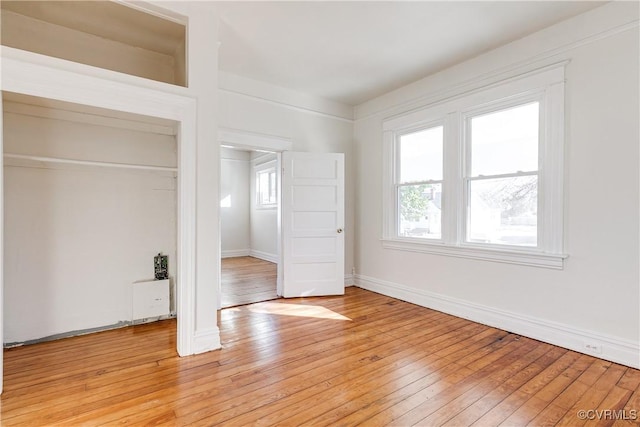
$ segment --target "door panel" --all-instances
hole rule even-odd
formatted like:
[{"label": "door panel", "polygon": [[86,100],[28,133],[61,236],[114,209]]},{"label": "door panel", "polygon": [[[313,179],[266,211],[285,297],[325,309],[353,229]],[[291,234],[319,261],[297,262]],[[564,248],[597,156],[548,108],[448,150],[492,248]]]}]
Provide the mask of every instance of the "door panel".
[{"label": "door panel", "polygon": [[340,153],[308,153],[284,152],[282,158],[282,215],[283,297],[331,295],[344,295],[344,155]]}]

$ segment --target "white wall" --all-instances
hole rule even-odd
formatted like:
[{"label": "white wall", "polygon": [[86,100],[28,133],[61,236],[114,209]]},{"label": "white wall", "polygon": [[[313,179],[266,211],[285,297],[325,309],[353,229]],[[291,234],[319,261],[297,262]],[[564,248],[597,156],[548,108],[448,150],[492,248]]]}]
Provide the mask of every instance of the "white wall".
[{"label": "white wall", "polygon": [[[639,264],[639,166],[638,3],[611,3],[358,106],[356,113],[355,133],[357,184],[356,260],[357,282],[363,287],[582,351],[585,343],[595,343],[603,347],[597,356],[638,367],[640,325]],[[385,249],[381,246],[382,120],[504,78],[562,60],[570,60],[566,68],[566,105],[565,250],[569,256],[562,271]]]},{"label": "white wall", "polygon": [[259,207],[257,203],[256,176],[256,172],[262,167],[269,166],[276,166],[276,155],[256,152],[252,152],[252,156],[250,176],[250,212],[251,232],[251,255],[258,258],[273,262],[278,262],[278,220],[276,207]]},{"label": "white wall", "polygon": [[220,197],[222,201],[228,200],[228,204],[221,204],[220,210],[221,214],[221,241],[222,257],[245,256],[249,255],[251,246],[250,225],[250,199],[249,195],[250,179],[250,152],[222,148],[221,157]]},{"label": "white wall", "polygon": [[345,266],[345,273],[350,274],[353,265],[354,231],[354,161],[352,149],[353,123],[349,107],[252,80],[220,72],[220,81],[219,126],[226,128],[291,139],[294,151],[325,152],[336,152],[345,153],[346,198],[345,251],[346,255]]},{"label": "white wall", "polygon": [[[153,256],[160,252],[169,256],[169,273],[173,277],[176,271],[176,182],[174,174],[84,166],[57,165],[8,159],[5,163],[5,208],[4,343],[21,342],[69,332],[106,326],[132,320],[131,282],[154,278]],[[10,153],[124,163],[176,166],[176,142],[174,136],[13,113],[21,104],[4,103],[4,153]]]}]

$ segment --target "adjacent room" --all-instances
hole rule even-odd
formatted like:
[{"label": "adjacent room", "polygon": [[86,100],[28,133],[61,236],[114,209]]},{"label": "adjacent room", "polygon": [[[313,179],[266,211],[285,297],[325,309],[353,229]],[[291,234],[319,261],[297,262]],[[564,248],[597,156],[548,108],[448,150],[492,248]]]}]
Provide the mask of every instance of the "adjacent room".
[{"label": "adjacent room", "polygon": [[640,6],[637,2],[505,1],[332,2],[131,1],[1,1],[1,135],[0,331],[4,348],[0,355],[0,416],[3,425],[456,425],[628,425],[640,421]]},{"label": "adjacent room", "polygon": [[223,146],[221,150],[220,206],[221,210],[221,299],[223,308],[269,300],[277,298],[278,230],[278,191],[277,159],[275,153],[241,149]]}]

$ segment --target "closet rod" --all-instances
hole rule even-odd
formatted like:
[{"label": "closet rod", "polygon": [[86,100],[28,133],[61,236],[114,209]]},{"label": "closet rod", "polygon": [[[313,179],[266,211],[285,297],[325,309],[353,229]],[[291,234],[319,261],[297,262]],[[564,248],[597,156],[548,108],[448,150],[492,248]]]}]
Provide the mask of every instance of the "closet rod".
[{"label": "closet rod", "polygon": [[118,168],[144,170],[176,172],[179,170],[174,167],[129,164],[108,162],[90,161],[59,158],[52,157],[38,156],[4,153],[4,158],[28,160],[55,163],[69,164]]}]

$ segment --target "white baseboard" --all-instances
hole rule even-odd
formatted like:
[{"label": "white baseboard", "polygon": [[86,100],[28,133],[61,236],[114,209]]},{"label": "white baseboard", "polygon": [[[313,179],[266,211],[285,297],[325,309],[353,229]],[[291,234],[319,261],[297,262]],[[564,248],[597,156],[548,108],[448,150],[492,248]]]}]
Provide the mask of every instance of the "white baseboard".
[{"label": "white baseboard", "polygon": [[344,279],[344,283],[345,287],[355,286],[354,285],[354,276],[351,274],[345,274]]},{"label": "white baseboard", "polygon": [[[605,335],[559,323],[494,308],[430,292],[408,287],[403,285],[362,275],[355,274],[355,285],[365,289],[432,309],[511,332],[596,357],[640,369],[640,343]],[[587,345],[596,350],[590,350]]]},{"label": "white baseboard", "polygon": [[196,330],[194,336],[192,349],[194,354],[198,354],[214,350],[220,349],[221,347],[220,332],[217,326],[216,327],[204,330]]},{"label": "white baseboard", "polygon": [[227,258],[236,257],[249,256],[251,251],[249,250],[251,249],[241,249],[237,250],[222,250],[221,253],[221,258]]},{"label": "white baseboard", "polygon": [[272,254],[264,252],[251,249],[249,252],[248,256],[249,256],[267,261],[274,263],[278,263],[278,258],[277,254]]}]

